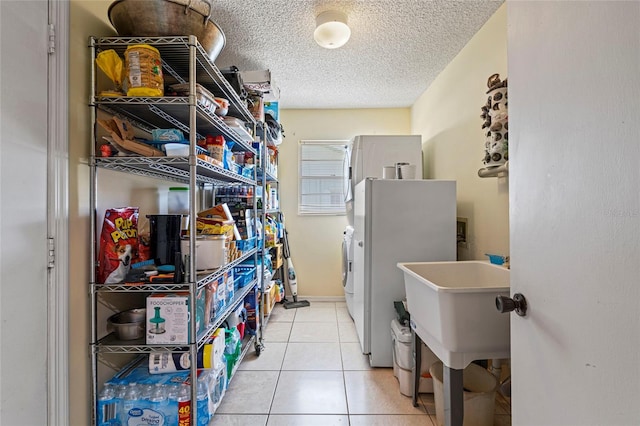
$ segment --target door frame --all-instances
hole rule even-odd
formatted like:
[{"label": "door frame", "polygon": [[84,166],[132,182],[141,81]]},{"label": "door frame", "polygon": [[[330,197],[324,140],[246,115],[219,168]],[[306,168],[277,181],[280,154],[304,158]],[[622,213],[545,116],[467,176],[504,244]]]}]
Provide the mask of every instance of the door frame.
[{"label": "door frame", "polygon": [[48,324],[47,337],[47,402],[48,424],[53,425],[69,424],[69,339],[68,334],[69,320],[68,296],[69,288],[69,244],[68,240],[69,194],[69,116],[68,112],[69,100],[68,76],[69,70],[69,33],[70,9],[68,1],[48,0],[49,49],[48,62],[48,84],[47,199],[47,233],[50,256],[47,284]]}]

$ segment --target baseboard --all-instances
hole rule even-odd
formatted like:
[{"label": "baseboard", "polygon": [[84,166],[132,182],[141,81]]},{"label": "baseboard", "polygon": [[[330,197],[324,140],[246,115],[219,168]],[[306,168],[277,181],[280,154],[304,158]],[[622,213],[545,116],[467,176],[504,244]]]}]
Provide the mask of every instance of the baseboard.
[{"label": "baseboard", "polygon": [[[298,300],[305,300],[319,302],[345,302],[345,297],[343,296],[310,296],[298,295]],[[290,297],[292,296],[287,296]]]}]

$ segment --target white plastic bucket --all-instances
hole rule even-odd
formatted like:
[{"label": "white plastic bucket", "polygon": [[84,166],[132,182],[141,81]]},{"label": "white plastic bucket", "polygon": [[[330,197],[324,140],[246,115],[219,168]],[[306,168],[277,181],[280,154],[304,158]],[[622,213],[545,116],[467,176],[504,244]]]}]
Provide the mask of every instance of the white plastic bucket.
[{"label": "white plastic bucket", "polygon": [[[401,394],[411,397],[413,394],[413,368],[414,364],[411,329],[407,326],[402,326],[397,319],[394,318],[391,323],[391,334],[393,349],[393,370],[394,376],[398,379]],[[421,342],[421,363],[420,374],[419,393],[433,393],[433,381],[429,372],[430,365],[439,360],[425,344]]]},{"label": "white plastic bucket", "polygon": [[[498,386],[498,381],[489,371],[473,363],[467,366],[463,372],[463,387],[465,388],[463,401],[464,411],[463,426],[492,426],[494,423],[495,405],[495,397]],[[433,380],[437,422],[439,426],[444,426],[444,401],[443,378],[443,363],[440,361],[433,364],[430,368],[430,372]]]},{"label": "white plastic bucket", "polygon": [[[196,240],[196,270],[206,270],[218,268],[226,264],[226,248],[225,244],[226,238],[224,235],[211,235],[204,237],[198,237]],[[189,253],[189,239],[183,239],[180,243],[183,257]]]}]

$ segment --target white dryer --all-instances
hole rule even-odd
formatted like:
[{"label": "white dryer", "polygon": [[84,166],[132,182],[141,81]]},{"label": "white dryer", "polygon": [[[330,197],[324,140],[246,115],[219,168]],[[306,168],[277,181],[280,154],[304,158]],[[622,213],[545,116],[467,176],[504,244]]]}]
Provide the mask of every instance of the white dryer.
[{"label": "white dryer", "polygon": [[351,226],[347,226],[344,232],[342,247],[342,278],[347,308],[352,318],[353,316],[354,283],[353,272],[353,262],[354,250],[352,242],[353,240],[354,228]]}]

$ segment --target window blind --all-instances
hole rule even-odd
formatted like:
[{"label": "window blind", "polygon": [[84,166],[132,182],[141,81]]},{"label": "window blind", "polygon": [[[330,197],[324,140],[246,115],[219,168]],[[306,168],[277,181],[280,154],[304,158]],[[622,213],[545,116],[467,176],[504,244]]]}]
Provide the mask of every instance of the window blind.
[{"label": "window blind", "polygon": [[344,165],[348,141],[337,140],[337,141],[300,141],[299,157],[298,210],[300,214],[345,214],[344,191]]}]

